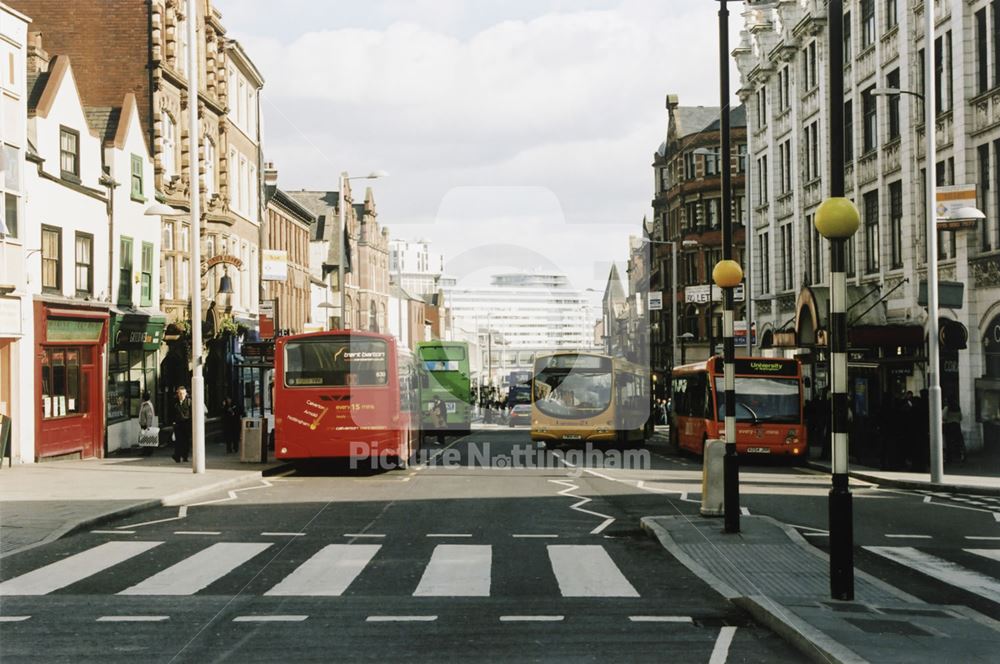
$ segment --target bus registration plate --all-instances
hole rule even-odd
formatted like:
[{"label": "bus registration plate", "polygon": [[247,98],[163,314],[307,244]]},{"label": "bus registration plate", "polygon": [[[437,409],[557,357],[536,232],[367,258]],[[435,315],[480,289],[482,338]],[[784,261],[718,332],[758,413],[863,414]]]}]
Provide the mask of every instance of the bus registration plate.
[{"label": "bus registration plate", "polygon": [[756,453],[767,454],[771,452],[770,448],[764,447],[747,447],[747,453]]},{"label": "bus registration plate", "polygon": [[579,440],[581,439],[581,435],[579,434],[566,434],[561,437],[565,440]]},{"label": "bus registration plate", "polygon": [[456,403],[454,402],[446,402],[446,409],[448,413],[455,413],[456,411]]}]

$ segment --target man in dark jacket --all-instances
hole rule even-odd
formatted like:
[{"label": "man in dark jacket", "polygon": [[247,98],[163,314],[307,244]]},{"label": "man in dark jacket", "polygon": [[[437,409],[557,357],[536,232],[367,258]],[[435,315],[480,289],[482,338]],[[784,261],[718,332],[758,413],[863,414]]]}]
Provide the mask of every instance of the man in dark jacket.
[{"label": "man in dark jacket", "polygon": [[172,410],[173,418],[174,437],[175,441],[173,458],[175,462],[188,461],[190,455],[192,434],[192,403],[185,386],[181,385],[177,388]]}]

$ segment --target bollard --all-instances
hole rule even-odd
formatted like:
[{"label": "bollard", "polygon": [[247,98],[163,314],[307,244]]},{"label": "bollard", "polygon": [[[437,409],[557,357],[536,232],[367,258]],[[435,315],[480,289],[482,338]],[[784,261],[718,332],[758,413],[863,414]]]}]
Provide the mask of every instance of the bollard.
[{"label": "bollard", "polygon": [[724,481],[725,445],[724,441],[712,439],[706,441],[703,452],[702,502],[700,510],[701,516],[724,516]]}]

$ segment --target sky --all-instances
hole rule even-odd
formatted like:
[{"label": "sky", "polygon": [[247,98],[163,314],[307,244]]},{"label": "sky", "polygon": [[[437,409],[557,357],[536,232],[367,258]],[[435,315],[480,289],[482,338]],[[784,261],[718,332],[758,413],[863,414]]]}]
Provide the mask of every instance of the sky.
[{"label": "sky", "polygon": [[[603,292],[611,262],[626,260],[629,235],[640,235],[643,216],[652,216],[653,154],[667,134],[666,94],[678,94],[682,106],[719,105],[717,0],[419,0],[214,0],[230,38],[239,40],[266,79],[262,99],[265,159],[276,164],[281,189],[336,189],[341,171],[357,176],[384,169],[390,177],[350,183],[358,201],[367,185],[373,187],[379,218],[394,238],[429,240],[445,256],[445,270],[467,285],[484,284],[490,274],[517,269],[565,272],[575,287]],[[730,2],[730,48],[738,44],[742,3]],[[731,90],[738,88],[739,76],[731,66]]]}]

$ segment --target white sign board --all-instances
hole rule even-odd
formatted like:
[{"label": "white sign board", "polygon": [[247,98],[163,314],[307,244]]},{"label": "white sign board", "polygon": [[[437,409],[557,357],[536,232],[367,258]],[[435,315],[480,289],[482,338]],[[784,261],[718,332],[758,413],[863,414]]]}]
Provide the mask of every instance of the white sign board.
[{"label": "white sign board", "polygon": [[648,294],[648,311],[657,311],[662,310],[663,304],[662,291],[650,291]]},{"label": "white sign board", "polygon": [[[710,296],[713,302],[722,302],[723,298],[721,288],[712,286],[707,285],[697,285],[685,287],[685,302],[700,304],[708,303]],[[740,283],[734,290],[734,301],[741,302],[745,299],[745,291],[744,284]]]},{"label": "white sign board", "polygon": [[19,298],[0,298],[0,336],[21,336],[21,320],[20,311],[21,302]]},{"label": "white sign board", "polygon": [[975,208],[977,204],[976,185],[965,184],[966,185],[940,186],[936,188],[936,207],[937,227],[942,230],[951,230],[977,227],[977,219],[962,219],[948,220],[952,215],[961,208]]},{"label": "white sign board", "polygon": [[288,276],[288,255],[286,250],[279,250],[265,249],[262,253],[263,262],[262,273],[262,279],[265,281],[286,281]]}]

